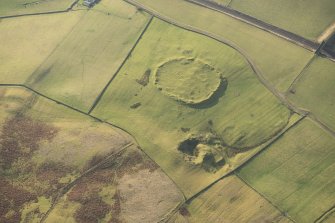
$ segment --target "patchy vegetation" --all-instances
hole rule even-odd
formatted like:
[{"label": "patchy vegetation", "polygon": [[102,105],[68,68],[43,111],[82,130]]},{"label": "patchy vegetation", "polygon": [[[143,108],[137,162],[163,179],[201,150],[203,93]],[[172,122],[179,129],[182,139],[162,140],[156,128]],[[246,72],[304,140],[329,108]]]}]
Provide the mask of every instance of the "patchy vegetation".
[{"label": "patchy vegetation", "polygon": [[[124,127],[134,135],[148,155],[152,158],[168,173],[189,197],[239,164],[253,153],[262,148],[263,144],[276,137],[278,133],[294,122],[289,122],[292,113],[272,94],[260,83],[250,66],[242,55],[232,48],[228,46],[207,38],[170,25],[154,18],[142,39],[109,87],[92,114],[100,118]],[[178,144],[187,138],[191,134],[198,135],[212,132],[224,141],[223,146],[244,151],[236,155],[233,150],[227,150],[228,157],[223,161],[225,154],[205,144],[199,147],[190,159],[198,165],[192,165],[185,161],[185,155],[177,150]],[[145,88],[136,82],[149,67],[155,72],[154,82],[158,79],[158,83],[148,84]],[[198,104],[186,104],[166,95],[170,93],[177,94],[188,102],[194,90],[194,98],[202,102]],[[140,109],[128,109],[136,103],[141,103]],[[182,128],[189,128],[189,131],[183,131]]]},{"label": "patchy vegetation", "polygon": [[155,83],[160,90],[164,93],[178,101],[188,104],[197,104],[202,103],[210,99],[215,93],[218,89],[221,84],[221,73],[217,71],[210,65],[205,63],[200,60],[193,58],[179,58],[175,59],[170,59],[159,66],[157,69],[155,77]]},{"label": "patchy vegetation", "polygon": [[196,165],[201,165],[206,171],[211,172],[215,172],[219,169],[224,166],[225,162],[225,148],[222,144],[221,139],[214,135],[210,133],[203,135],[191,136],[185,140],[180,143],[177,149],[183,153],[184,153],[184,159],[187,161],[192,163]]}]

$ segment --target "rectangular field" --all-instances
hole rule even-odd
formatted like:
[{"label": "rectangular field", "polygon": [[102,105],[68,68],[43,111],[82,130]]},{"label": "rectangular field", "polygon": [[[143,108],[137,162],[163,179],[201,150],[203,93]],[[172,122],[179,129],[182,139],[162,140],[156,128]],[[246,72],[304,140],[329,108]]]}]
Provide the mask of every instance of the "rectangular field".
[{"label": "rectangular field", "polygon": [[192,222],[190,223],[203,222],[219,223],[226,222],[248,222],[252,223],[265,222],[288,223],[293,222],[284,216],[266,200],[256,192],[245,184],[238,178],[235,176],[230,176],[221,180],[196,198],[189,204],[182,209],[169,221],[170,223],[181,222]]},{"label": "rectangular field", "polygon": [[[139,37],[149,19],[149,15],[139,11],[134,7],[120,0],[112,0],[112,7],[106,6],[105,11],[97,10],[89,10],[81,19],[81,20],[67,36],[63,39],[52,53],[27,80],[26,84],[36,90],[52,98],[63,102],[76,108],[87,112],[99,94],[108,82],[113,76]],[[104,1],[98,3],[104,5]]]},{"label": "rectangular field", "polygon": [[288,98],[297,105],[310,111],[321,121],[335,132],[335,91],[334,87],[335,79],[335,62],[327,59],[328,58],[316,57],[310,65],[306,70],[304,70],[301,77],[294,86],[292,91],[288,92]]},{"label": "rectangular field", "polygon": [[254,17],[268,23],[284,29],[302,36],[311,40],[316,40],[319,35],[321,35],[323,31],[335,21],[335,5],[333,0],[306,0],[302,1],[282,0],[281,1],[275,0],[232,0],[230,7],[236,10]]},{"label": "rectangular field", "polygon": [[203,7],[180,0],[136,0],[136,1],[166,17],[183,24],[187,24],[188,27],[194,27],[210,33],[215,36],[231,43],[237,47],[249,57],[249,58],[260,71],[261,75],[280,91],[285,91],[298,74],[313,55],[313,53],[303,48],[267,32],[237,20],[219,12],[207,9]]},{"label": "rectangular field", "polygon": [[332,206],[335,200],[335,178],[334,174],[335,168],[335,140],[333,136],[308,119],[305,119],[290,130],[263,152],[248,163],[239,171],[239,175],[258,191],[266,197],[282,210],[286,212],[297,222],[305,223],[314,221]]},{"label": "rectangular field", "polygon": [[76,0],[42,0],[38,1],[34,0],[1,0],[0,3],[0,17],[5,16],[10,16],[24,14],[28,14],[46,12],[56,11],[60,11],[65,10],[71,6],[71,4]]},{"label": "rectangular field", "polygon": [[22,84],[29,77],[57,46],[62,39],[67,35],[83,16],[84,12],[82,11],[76,11],[63,14],[33,16],[8,19],[1,20],[0,25],[0,42],[3,44],[0,44],[0,83],[7,84]]}]

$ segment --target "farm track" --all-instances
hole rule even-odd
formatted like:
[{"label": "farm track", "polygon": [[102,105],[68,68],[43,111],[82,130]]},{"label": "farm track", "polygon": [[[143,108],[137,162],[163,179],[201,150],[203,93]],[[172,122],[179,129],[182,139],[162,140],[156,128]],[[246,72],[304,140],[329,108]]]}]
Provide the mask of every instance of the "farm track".
[{"label": "farm track", "polygon": [[313,222],[316,223],[321,223],[325,221],[323,220],[326,220],[331,214],[335,213],[335,205],[333,206],[324,213]]},{"label": "farm track", "polygon": [[0,19],[6,19],[22,17],[28,16],[43,15],[54,14],[65,13],[73,10],[73,7],[80,1],[78,0],[77,0],[73,2],[68,8],[64,10],[60,10],[45,12],[32,13],[22,14],[6,16],[0,16]]},{"label": "farm track", "polygon": [[[248,15],[218,3],[212,1],[206,0],[185,0],[185,1],[219,12],[232,17],[243,22],[263,30],[291,42],[308,50],[315,52],[319,49],[320,45],[319,43],[312,41],[294,33],[288,31],[275,26]],[[335,61],[335,57],[327,52],[321,50],[321,53],[326,56],[333,61]]]}]

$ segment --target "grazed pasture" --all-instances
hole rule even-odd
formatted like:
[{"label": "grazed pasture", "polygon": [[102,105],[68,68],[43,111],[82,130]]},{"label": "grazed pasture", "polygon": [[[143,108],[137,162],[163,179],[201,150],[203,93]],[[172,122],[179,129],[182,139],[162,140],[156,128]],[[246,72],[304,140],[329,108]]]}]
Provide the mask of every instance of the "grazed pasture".
[{"label": "grazed pasture", "polygon": [[311,40],[316,40],[321,33],[325,30],[335,21],[335,3],[331,0],[320,0],[316,1],[312,0],[299,1],[283,0],[279,1],[275,0],[232,0],[230,7],[237,10],[284,29],[302,36]]},{"label": "grazed pasture", "polygon": [[242,168],[238,174],[253,186],[257,190],[290,216],[297,222],[310,222],[315,220],[331,207],[333,206],[335,197],[334,178],[335,140],[332,135],[322,129],[316,124],[309,119],[305,119],[285,134],[267,149]]},{"label": "grazed pasture", "polygon": [[46,12],[59,11],[63,11],[69,8],[75,0],[1,0],[0,3],[0,17],[8,16],[12,16],[26,14],[41,13]]},{"label": "grazed pasture", "polygon": [[160,13],[160,15],[170,18],[182,24],[200,29],[210,33],[216,37],[221,38],[235,45],[245,53],[258,68],[263,76],[275,87],[281,91],[285,91],[296,76],[310,59],[313,55],[313,53],[303,48],[255,27],[249,25],[221,13],[181,0],[135,0],[138,2]]},{"label": "grazed pasture", "polygon": [[58,45],[48,57],[32,74],[27,80],[26,84],[34,89],[39,91],[48,96],[63,102],[84,111],[88,111],[101,91],[113,76],[139,37],[149,19],[149,15],[139,11],[134,7],[120,0],[113,0],[113,7],[107,5],[104,12],[96,9],[86,12],[78,23]]},{"label": "grazed pasture", "polygon": [[[154,19],[149,28],[127,62],[110,85],[102,99],[92,114],[98,117],[127,128],[137,139],[145,151],[172,177],[188,196],[190,196],[240,163],[253,152],[260,148],[287,126],[291,125],[294,121],[289,123],[291,112],[284,106],[268,91],[258,81],[250,66],[245,60],[242,55],[230,47],[196,34],[188,32],[158,20]],[[161,64],[167,61],[172,61],[176,58],[194,58],[205,62],[220,74],[222,81],[222,85],[210,99],[198,104],[188,104],[164,92],[162,86],[155,84],[156,74]],[[179,84],[181,80],[174,75],[166,75],[168,83],[176,82],[180,92],[185,92],[191,97],[199,91],[201,84],[209,84],[205,81],[198,84]],[[149,81],[145,86],[139,82],[149,69],[151,73]],[[176,74],[184,72],[183,65],[179,65],[170,70]],[[214,72],[205,72],[206,75],[218,75]],[[185,149],[177,148],[184,143]],[[169,88],[175,92],[175,88]],[[198,72],[196,68],[192,71]]]},{"label": "grazed pasture", "polygon": [[0,44],[0,83],[5,84],[23,84],[29,76],[36,70],[53,51],[57,46],[68,34],[80,20],[84,13],[82,11],[63,14],[43,15],[38,16],[22,17],[13,19],[1,20],[0,25],[0,40],[2,44]]}]

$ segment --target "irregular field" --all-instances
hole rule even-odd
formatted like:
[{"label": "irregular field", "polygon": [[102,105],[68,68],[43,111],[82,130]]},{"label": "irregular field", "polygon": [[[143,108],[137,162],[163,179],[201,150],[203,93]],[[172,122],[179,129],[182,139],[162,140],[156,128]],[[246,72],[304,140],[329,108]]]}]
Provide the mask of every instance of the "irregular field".
[{"label": "irregular field", "polygon": [[312,63],[303,73],[301,78],[294,87],[294,91],[288,92],[288,98],[293,102],[299,106],[304,108],[312,112],[315,116],[329,127],[335,132],[335,91],[334,87],[335,79],[335,63],[325,58],[317,57]]},{"label": "irregular field", "polygon": [[307,118],[286,133],[277,141],[246,165],[239,171],[239,175],[253,186],[258,191],[263,194],[271,201],[290,216],[297,222],[310,222],[318,218],[334,204],[335,198],[335,189],[334,187],[335,179],[334,175],[335,167],[334,161],[335,157],[335,139]]},{"label": "irregular field", "polygon": [[302,36],[311,40],[316,40],[319,35],[335,21],[335,5],[333,0],[317,0],[319,1],[311,0],[298,1],[284,0],[279,1],[277,0],[251,0],[247,1],[243,0],[233,0],[229,6],[234,9],[257,18],[263,21],[297,34]]},{"label": "irregular field", "polygon": [[1,164],[0,168],[1,174],[1,209],[0,214],[1,222],[17,222],[26,220],[41,219],[46,212],[57,195],[60,189],[79,176],[88,166],[94,157],[102,157],[117,151],[124,145],[130,142],[131,138],[120,131],[104,124],[99,124],[93,120],[38,97],[20,88],[1,88],[0,104],[1,108],[1,138],[0,142]]},{"label": "irregular field", "polygon": [[131,223],[144,222],[157,222],[163,218],[176,207],[181,202],[183,198],[169,178],[159,169],[160,168],[135,147],[131,147],[115,157],[115,158],[92,173],[87,175],[76,182],[75,186],[59,201],[46,220],[47,223],[68,222],[100,222],[98,216],[102,222],[127,222]]},{"label": "irregular field", "polygon": [[172,217],[169,222],[211,222],[215,223],[230,222],[244,222],[253,223],[266,222],[287,223],[292,222],[285,217],[274,207],[266,200],[235,176],[230,176],[221,180],[199,196],[186,206],[182,207],[176,215]]},{"label": "irregular field", "polygon": [[[43,218],[54,202],[58,201],[59,195],[71,188],[80,188],[80,192],[74,199],[73,203],[68,204],[66,209],[73,210],[75,216],[82,215],[82,211],[88,217],[95,215],[94,219],[89,222],[96,222],[112,213],[112,203],[101,202],[114,196],[114,190],[107,185],[105,181],[111,180],[106,176],[112,176],[116,170],[120,171],[121,167],[113,165],[108,169],[103,169],[94,173],[98,180],[93,181],[95,193],[91,192],[91,188],[82,185],[80,180],[78,186],[76,180],[85,172],[101,162],[107,157],[113,157],[133,142],[131,137],[123,131],[97,121],[33,94],[20,88],[0,88],[0,122],[2,127],[0,131],[0,222],[38,222]],[[161,217],[175,207],[182,198],[173,183],[160,171],[156,165],[146,158],[136,147],[125,150],[132,153],[121,159],[128,166],[122,171],[123,176],[131,175],[138,178],[137,169],[132,167],[133,164],[139,166],[146,180],[142,181],[140,185],[153,191],[157,190],[161,192],[156,199],[165,199],[159,206],[154,198],[148,202],[137,197],[148,196],[145,189],[140,190],[138,184],[133,186],[135,194],[131,194],[120,186],[120,190],[128,200],[134,200],[146,210],[156,205],[158,211],[146,217],[156,219]],[[55,213],[51,212],[55,219],[62,219],[63,213]],[[76,199],[90,202],[82,207],[80,202],[75,203]],[[125,203],[125,209],[134,208],[133,203]],[[151,186],[150,181],[157,181],[161,183]],[[131,217],[128,212],[124,212],[124,218]],[[119,183],[126,181],[120,176]],[[84,184],[87,178],[83,178]],[[92,175],[85,175],[89,178]],[[84,197],[88,193],[89,197]],[[98,205],[98,209],[94,208]]]},{"label": "irregular field", "polygon": [[305,65],[313,55],[313,53],[303,48],[262,30],[239,21],[221,13],[181,0],[135,0],[147,6],[163,15],[171,18],[183,24],[201,29],[232,42],[248,55],[261,72],[264,77],[278,89],[281,91],[285,91]]},{"label": "irregular field", "polygon": [[24,14],[28,14],[46,12],[56,11],[60,11],[65,10],[70,7],[74,0],[42,0],[38,1],[34,0],[1,0],[0,3],[0,17],[5,16],[10,16]]},{"label": "irregular field", "polygon": [[[287,126],[290,113],[274,96],[261,85],[250,67],[239,53],[228,46],[190,32],[174,27],[159,20],[154,19],[142,40],[118,75],[111,84],[93,114],[99,117],[125,127],[135,136],[141,145],[149,154],[175,180],[188,196],[193,194],[241,162],[250,153],[241,151],[256,147],[266,142]],[[154,85],[155,79],[154,73],[148,76],[148,70],[156,70],[158,66],[169,59],[183,56],[201,59],[219,71],[227,83],[224,87],[219,89],[215,97],[199,105],[187,105],[164,94]],[[181,87],[190,87],[186,91],[196,90],[197,86],[186,85]],[[182,145],[183,140],[186,149],[181,148],[178,152],[178,144]],[[142,84],[144,79],[148,79],[146,84]],[[193,137],[196,140],[187,140]],[[216,156],[221,153],[221,157]]]},{"label": "irregular field", "polygon": [[37,69],[39,65],[43,62],[59,43],[71,30],[81,18],[84,13],[79,11],[77,12],[71,12],[64,14],[42,15],[38,16],[24,17],[12,19],[1,20],[0,25],[0,42],[6,44],[0,44],[0,83],[11,84],[19,84],[24,83],[27,78]]},{"label": "irregular field", "polygon": [[107,8],[110,13],[92,10],[88,11],[81,20],[52,53],[39,67],[26,82],[27,85],[40,92],[50,97],[82,110],[88,111],[98,95],[115,73],[118,68],[135,43],[148,20],[148,16],[145,14],[136,10],[136,8],[120,0],[114,0],[112,8]]}]

